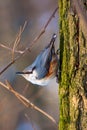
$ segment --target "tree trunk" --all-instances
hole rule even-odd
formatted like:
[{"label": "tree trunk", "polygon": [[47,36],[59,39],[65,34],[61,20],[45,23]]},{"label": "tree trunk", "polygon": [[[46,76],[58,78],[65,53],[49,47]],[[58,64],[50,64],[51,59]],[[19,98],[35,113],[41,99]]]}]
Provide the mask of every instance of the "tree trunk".
[{"label": "tree trunk", "polygon": [[[59,0],[60,27],[60,71],[61,69],[60,76],[59,90],[60,102],[60,113],[59,130],[87,130],[87,38],[84,33],[82,24],[81,23],[81,19],[76,11],[77,10],[73,7],[71,7],[71,3],[70,0]],[[84,0],[84,2],[83,4],[85,9],[87,9],[87,4]],[[87,29],[87,25],[85,28]]]}]

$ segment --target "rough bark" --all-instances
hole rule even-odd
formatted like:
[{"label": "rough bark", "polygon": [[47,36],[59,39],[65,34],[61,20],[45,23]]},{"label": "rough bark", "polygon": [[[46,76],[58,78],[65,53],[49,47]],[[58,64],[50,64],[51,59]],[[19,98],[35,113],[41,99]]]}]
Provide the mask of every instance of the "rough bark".
[{"label": "rough bark", "polygon": [[[71,4],[70,0],[59,0],[59,5],[60,23],[60,68],[61,72],[60,75],[59,92],[60,98],[60,113],[59,130],[87,130],[87,43],[86,38],[83,31],[84,30],[82,24],[81,26],[81,21],[82,21],[73,5],[72,7]],[[87,2],[85,6],[83,2],[84,8],[87,7]]]}]

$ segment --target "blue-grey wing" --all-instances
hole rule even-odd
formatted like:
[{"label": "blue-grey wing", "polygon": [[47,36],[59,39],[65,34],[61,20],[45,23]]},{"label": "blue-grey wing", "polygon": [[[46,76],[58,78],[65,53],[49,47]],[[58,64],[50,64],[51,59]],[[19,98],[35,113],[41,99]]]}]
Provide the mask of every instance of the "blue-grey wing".
[{"label": "blue-grey wing", "polygon": [[39,67],[41,68],[36,68],[36,70],[38,73],[37,77],[35,78],[40,79],[41,79],[45,77],[48,72],[46,68],[44,66],[43,68]]},{"label": "blue-grey wing", "polygon": [[47,47],[37,56],[37,57],[33,64],[34,67],[35,65],[35,68],[38,74],[37,78],[40,79],[45,77],[49,70],[50,64],[50,62],[52,58],[52,53],[51,48]]}]

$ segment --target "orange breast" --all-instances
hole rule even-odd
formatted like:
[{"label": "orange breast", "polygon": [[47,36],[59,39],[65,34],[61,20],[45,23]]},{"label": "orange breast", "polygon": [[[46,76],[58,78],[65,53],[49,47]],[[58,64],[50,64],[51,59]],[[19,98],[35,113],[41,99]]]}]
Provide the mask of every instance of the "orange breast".
[{"label": "orange breast", "polygon": [[46,79],[48,77],[55,76],[57,72],[58,65],[58,61],[56,57],[54,57],[51,62],[50,65],[49,71],[47,75],[46,74]]}]

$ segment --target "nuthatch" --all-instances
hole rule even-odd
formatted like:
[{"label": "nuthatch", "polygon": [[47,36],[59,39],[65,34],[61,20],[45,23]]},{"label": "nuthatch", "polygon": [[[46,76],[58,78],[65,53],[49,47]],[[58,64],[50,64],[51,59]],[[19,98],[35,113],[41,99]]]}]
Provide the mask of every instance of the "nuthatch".
[{"label": "nuthatch", "polygon": [[16,74],[22,75],[24,78],[34,84],[36,84],[42,86],[46,86],[49,82],[52,79],[57,76],[58,68],[58,57],[55,51],[55,48],[54,43],[57,36],[55,35],[57,34],[53,34],[52,38],[50,42],[46,48],[45,46],[45,49],[37,56],[35,60],[31,65],[26,68],[25,68],[23,72],[17,72]]}]

